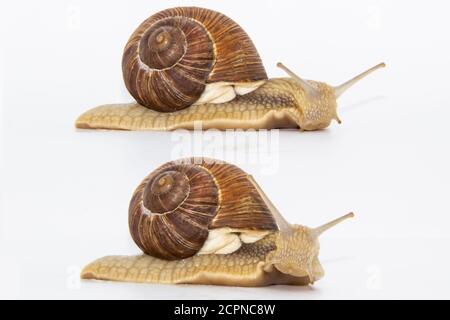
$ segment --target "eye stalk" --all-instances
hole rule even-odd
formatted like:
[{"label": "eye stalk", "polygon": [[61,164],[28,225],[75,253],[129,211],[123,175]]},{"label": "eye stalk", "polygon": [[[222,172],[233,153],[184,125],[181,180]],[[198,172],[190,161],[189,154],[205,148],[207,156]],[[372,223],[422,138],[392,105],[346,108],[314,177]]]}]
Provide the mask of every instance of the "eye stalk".
[{"label": "eye stalk", "polygon": [[305,91],[309,96],[317,96],[318,93],[317,90],[306,81],[301,78],[288,68],[280,62],[278,62],[276,66],[283,70],[292,78],[297,81],[297,82]]},{"label": "eye stalk", "polygon": [[[338,86],[334,87],[335,96],[336,100],[339,97],[352,86],[356,83],[370,74],[375,71],[386,66],[387,65],[383,62],[365,71],[351,79]],[[314,96],[318,94],[317,90],[312,86],[305,80],[301,78],[288,68],[279,61],[276,66],[283,70],[292,78],[297,81],[300,86],[311,96]]]},{"label": "eye stalk", "polygon": [[339,218],[338,218],[316,228],[312,229],[312,234],[316,236],[314,237],[318,237],[324,232],[338,224],[347,219],[355,217],[353,212],[351,212]]},{"label": "eye stalk", "polygon": [[338,86],[334,87],[335,95],[336,99],[338,98],[353,85],[370,74],[374,71],[384,67],[387,65],[383,62],[365,71],[351,79]]}]

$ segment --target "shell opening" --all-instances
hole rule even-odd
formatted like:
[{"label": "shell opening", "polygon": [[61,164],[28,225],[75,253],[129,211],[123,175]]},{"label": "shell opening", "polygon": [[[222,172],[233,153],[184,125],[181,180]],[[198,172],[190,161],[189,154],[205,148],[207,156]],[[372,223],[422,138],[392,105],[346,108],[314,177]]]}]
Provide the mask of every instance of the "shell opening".
[{"label": "shell opening", "polygon": [[222,82],[211,83],[207,84],[202,94],[198,100],[193,104],[196,105],[208,103],[225,103],[235,99],[239,95],[244,95],[250,93],[254,91],[264,84],[267,80],[262,80],[258,81],[244,83]]},{"label": "shell opening", "polygon": [[225,227],[225,228],[214,229],[209,231],[209,235],[202,247],[197,254],[228,254],[232,253],[236,251],[241,247],[243,243],[252,243],[256,242],[260,240],[266,236],[271,233],[271,231],[263,230],[246,230],[229,228]]}]

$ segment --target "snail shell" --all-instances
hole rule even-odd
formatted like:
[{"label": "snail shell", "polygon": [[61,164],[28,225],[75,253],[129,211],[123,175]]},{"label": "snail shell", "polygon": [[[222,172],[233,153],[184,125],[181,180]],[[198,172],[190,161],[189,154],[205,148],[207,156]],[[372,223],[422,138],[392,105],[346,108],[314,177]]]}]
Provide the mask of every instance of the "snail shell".
[{"label": "snail shell", "polygon": [[[278,230],[278,226],[270,209],[260,195],[258,191],[249,179],[249,175],[236,166],[226,163],[214,161],[203,158],[193,158],[185,160],[166,163],[148,175],[136,189],[129,206],[129,226],[132,237],[141,250],[148,255],[168,260],[185,258],[196,254],[205,249],[205,243],[209,238],[208,244],[213,243],[214,251],[227,252],[226,247],[233,251],[240,247],[241,241],[248,242],[250,237],[255,236],[255,241],[260,239],[259,234],[264,235],[269,231]],[[224,230],[243,233],[240,239],[233,235],[214,245],[214,238]]]},{"label": "snail shell", "polygon": [[164,10],[153,15],[144,21],[131,36],[125,47],[122,62],[123,77],[127,88],[139,104],[161,112],[170,112],[186,108],[198,100],[204,91],[207,84],[219,82],[238,83],[245,83],[267,79],[266,72],[256,49],[247,33],[235,22],[221,13],[202,8],[190,7],[180,7]]}]

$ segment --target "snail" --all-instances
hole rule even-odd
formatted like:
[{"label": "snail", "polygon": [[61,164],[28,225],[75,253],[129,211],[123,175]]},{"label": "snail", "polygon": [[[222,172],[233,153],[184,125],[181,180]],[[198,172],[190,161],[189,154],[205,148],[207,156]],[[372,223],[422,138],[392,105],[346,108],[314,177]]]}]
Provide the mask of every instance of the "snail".
[{"label": "snail", "polygon": [[260,57],[251,39],[239,25],[225,15],[208,9],[193,7],[179,7],[161,11],[149,17],[132,34],[125,47],[122,62],[123,77],[126,86],[136,103],[103,105],[87,111],[76,120],[76,127],[84,129],[157,130],[194,129],[201,125],[201,129],[252,129],[297,128],[304,130],[316,130],[328,127],[333,119],[340,123],[337,113],[337,98],[351,86],[374,70],[386,66],[381,63],[346,82],[334,87],[321,82],[302,79],[281,63],[277,65],[288,74],[289,78],[268,78]]},{"label": "snail", "polygon": [[81,272],[81,279],[92,279],[146,283],[227,285],[232,286],[263,286],[275,284],[302,285],[312,284],[325,274],[318,259],[319,247],[318,237],[328,229],[353,215],[349,214],[316,228],[292,224],[287,222],[252,177],[235,165],[207,158],[189,158],[164,164],[147,176],[135,190],[129,205],[129,230],[134,241],[144,254],[133,256],[107,256],[88,264]]}]

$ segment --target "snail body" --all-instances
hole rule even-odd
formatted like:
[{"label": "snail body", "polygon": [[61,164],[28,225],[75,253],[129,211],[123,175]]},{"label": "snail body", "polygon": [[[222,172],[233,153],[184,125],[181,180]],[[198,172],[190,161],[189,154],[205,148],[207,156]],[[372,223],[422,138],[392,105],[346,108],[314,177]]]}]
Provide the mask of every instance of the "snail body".
[{"label": "snail body", "polygon": [[323,270],[318,259],[319,246],[318,236],[330,227],[354,214],[349,214],[317,228],[289,224],[282,216],[250,175],[233,165],[206,158],[192,158],[181,162],[169,162],[148,175],[134,192],[129,209],[129,227],[132,238],[144,253],[136,256],[108,256],[92,262],[83,269],[81,277],[87,279],[158,283],[187,283],[244,286],[263,286],[273,284],[307,285],[323,277]]},{"label": "snail body", "polygon": [[307,99],[303,91],[299,90],[297,83],[290,79],[271,79],[255,91],[220,104],[212,103],[193,105],[188,108],[169,113],[158,112],[142,106],[136,103],[110,105],[106,105],[95,108],[82,115],[78,120],[78,127],[89,129],[95,128],[133,130],[160,130],[193,129],[199,126],[203,129],[258,129],[291,128],[299,127],[305,130],[313,130],[327,127],[333,118],[337,117],[335,113],[335,106],[330,108],[333,104],[332,92],[325,87],[321,96],[321,105],[315,105],[314,110],[322,113],[307,112],[299,108],[298,105],[307,106]]},{"label": "snail body", "polygon": [[337,105],[336,100],[346,89],[374,70],[384,66],[383,62],[340,86],[334,87],[321,82],[303,80],[279,62],[278,66],[289,74],[290,78],[279,78],[269,79],[255,46],[245,31],[234,21],[222,14],[208,9],[191,7],[182,7],[164,10],[151,16],[140,25],[130,38],[125,48],[122,61],[122,67],[125,85],[137,102],[128,104],[113,104],[96,107],[81,115],[76,122],[76,127],[86,129],[157,130],[193,129],[196,122],[200,122],[203,129],[248,129],[299,128],[305,130],[324,129],[334,119],[340,122],[336,112]]}]

